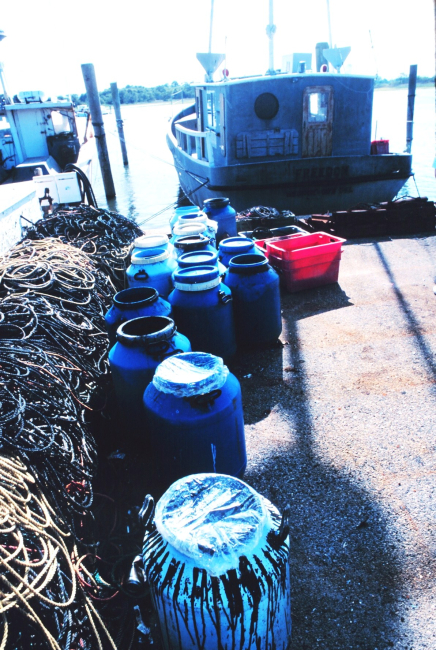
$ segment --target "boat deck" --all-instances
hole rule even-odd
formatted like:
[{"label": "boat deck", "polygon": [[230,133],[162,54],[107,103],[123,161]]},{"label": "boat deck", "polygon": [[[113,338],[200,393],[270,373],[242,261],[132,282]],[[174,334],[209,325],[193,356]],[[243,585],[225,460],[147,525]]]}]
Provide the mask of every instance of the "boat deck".
[{"label": "boat deck", "polygon": [[282,509],[289,502],[291,509],[292,650],[314,650],[434,648],[436,630],[435,605],[436,497],[436,450],[434,439],[436,424],[436,299],[433,288],[436,266],[436,237],[389,238],[353,241],[344,246],[338,284],[293,294],[282,293],[284,328],[281,338],[284,345],[274,350],[244,354],[232,368],[242,383],[249,464],[244,478]]}]

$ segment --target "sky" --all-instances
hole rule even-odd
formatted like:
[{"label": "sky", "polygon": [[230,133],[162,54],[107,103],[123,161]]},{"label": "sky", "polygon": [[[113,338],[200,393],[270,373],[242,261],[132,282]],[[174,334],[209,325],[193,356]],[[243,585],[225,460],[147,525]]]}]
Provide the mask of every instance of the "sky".
[{"label": "sky", "polygon": [[[204,73],[194,54],[208,51],[211,0],[89,0],[83,3],[54,0],[15,0],[1,5],[0,28],[7,36],[0,44],[0,59],[4,64],[4,74],[10,95],[22,90],[42,90],[50,95],[85,92],[81,64],[94,63],[99,90],[104,90],[115,80],[120,88],[129,84],[149,87],[172,82],[202,82]],[[418,75],[433,76],[435,67],[434,0],[363,0],[330,0],[332,43],[338,47],[351,46],[351,52],[342,71],[391,78],[408,73],[411,64],[418,64]],[[269,19],[268,0],[214,0],[214,19],[212,51],[226,53],[225,65],[232,77],[263,73],[268,69],[268,41],[266,27]],[[274,0],[274,23],[276,27],[274,42],[274,68],[282,67],[282,56],[298,52],[315,52],[316,42],[328,40],[327,0]]]}]

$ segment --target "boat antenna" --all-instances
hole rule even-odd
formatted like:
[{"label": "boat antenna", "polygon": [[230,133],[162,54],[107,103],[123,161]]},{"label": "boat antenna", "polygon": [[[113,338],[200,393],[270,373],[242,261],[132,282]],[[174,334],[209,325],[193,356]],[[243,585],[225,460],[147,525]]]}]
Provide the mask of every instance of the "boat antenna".
[{"label": "boat antenna", "polygon": [[209,42],[209,50],[208,48],[209,55],[212,51],[211,46],[212,46],[212,42],[213,24],[214,4],[214,0],[211,0],[211,6],[210,23]]},{"label": "boat antenna", "polygon": [[[5,104],[10,104],[12,103],[6,88],[6,86],[3,73],[4,69],[4,65],[1,61],[0,64],[0,81],[3,92]],[[6,35],[3,30],[0,30],[0,43],[6,36]]]},{"label": "boat antenna", "polygon": [[332,49],[332,38],[331,27],[330,8],[330,0],[326,0],[327,6],[327,18],[328,22],[329,42],[329,48]]},{"label": "boat antenna", "polygon": [[274,69],[274,48],[273,41],[274,35],[276,31],[276,27],[273,21],[273,0],[269,0],[269,23],[266,29],[266,32],[269,39],[269,68],[266,74],[274,74],[275,70]]}]

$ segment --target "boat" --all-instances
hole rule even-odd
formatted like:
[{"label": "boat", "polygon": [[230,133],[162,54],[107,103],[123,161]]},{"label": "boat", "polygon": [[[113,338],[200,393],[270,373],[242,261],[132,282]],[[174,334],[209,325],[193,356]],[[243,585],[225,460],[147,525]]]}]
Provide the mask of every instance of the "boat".
[{"label": "boat", "polygon": [[[81,203],[89,186],[95,149],[95,139],[89,111],[76,111],[72,102],[67,99],[48,100],[42,91],[24,91],[10,98],[3,76],[3,67],[0,63],[0,85],[4,92],[0,99],[0,229],[2,237],[0,252],[21,237],[22,220],[33,221],[41,216],[40,206],[46,213],[58,204]],[[4,32],[0,31],[0,42],[5,36]]]},{"label": "boat", "polygon": [[213,75],[225,56],[209,52],[196,55],[206,72],[206,82],[195,84],[195,103],[177,113],[171,121],[166,141],[172,153],[182,189],[191,202],[201,207],[205,199],[226,196],[237,211],[256,205],[270,205],[280,210],[290,210],[299,215],[347,209],[362,203],[376,203],[393,199],[411,175],[412,158],[410,153],[389,153],[387,141],[371,142],[374,77],[341,73],[340,69],[351,48],[330,48],[326,43],[317,45],[317,63],[315,72],[305,70],[305,61],[300,61],[296,71],[276,72],[271,64],[268,72],[263,75],[230,79],[226,69],[220,81],[213,81]]}]

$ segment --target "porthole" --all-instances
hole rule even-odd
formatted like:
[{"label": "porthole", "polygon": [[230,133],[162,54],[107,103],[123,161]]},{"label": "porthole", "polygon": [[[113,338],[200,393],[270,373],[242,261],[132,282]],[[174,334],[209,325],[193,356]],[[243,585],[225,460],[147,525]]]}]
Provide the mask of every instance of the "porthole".
[{"label": "porthole", "polygon": [[274,94],[270,93],[263,93],[258,96],[255,102],[254,109],[257,116],[261,119],[268,120],[273,118],[276,116],[279,109],[279,103],[277,98]]}]

